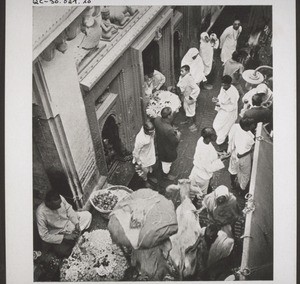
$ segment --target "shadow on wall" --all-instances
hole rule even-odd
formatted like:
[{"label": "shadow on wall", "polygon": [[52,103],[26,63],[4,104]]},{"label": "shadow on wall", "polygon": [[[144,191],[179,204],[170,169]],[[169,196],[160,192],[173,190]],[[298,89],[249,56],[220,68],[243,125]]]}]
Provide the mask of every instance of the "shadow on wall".
[{"label": "shadow on wall", "polygon": [[73,200],[73,195],[65,173],[57,170],[48,170],[47,173],[52,189],[56,190],[61,195],[66,199],[68,203],[72,205],[73,209],[76,210],[76,205],[74,201]]}]

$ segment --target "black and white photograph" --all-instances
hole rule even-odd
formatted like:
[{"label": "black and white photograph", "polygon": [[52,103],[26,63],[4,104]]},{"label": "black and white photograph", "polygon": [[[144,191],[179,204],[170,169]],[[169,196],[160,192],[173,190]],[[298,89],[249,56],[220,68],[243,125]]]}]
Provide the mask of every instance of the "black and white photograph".
[{"label": "black and white photograph", "polygon": [[[295,204],[281,195],[296,196],[293,177],[295,162],[288,158],[295,145],[293,138],[283,139],[287,128],[282,120],[293,119],[296,110],[287,108],[296,97],[294,77],[285,78],[294,66],[281,64],[285,55],[287,64],[291,63],[288,47],[278,50],[275,44],[283,37],[289,37],[289,31],[280,28],[284,17],[278,17],[279,1],[264,2],[192,1],[183,5],[152,4],[144,1],[126,6],[112,4],[108,1],[76,0],[57,0],[45,5],[44,1],[32,1],[30,31],[28,38],[32,53],[27,56],[28,67],[25,71],[31,92],[26,97],[26,104],[29,108],[29,142],[27,156],[31,163],[21,161],[25,176],[29,176],[29,188],[26,180],[26,200],[17,199],[15,215],[23,207],[28,223],[23,225],[29,237],[23,243],[32,256],[26,258],[28,283],[43,282],[78,282],[127,281],[131,282],[152,281],[254,281],[270,283],[279,279],[278,274],[284,266],[283,248],[278,246],[289,246],[284,252],[293,251],[294,231],[286,239],[282,236],[279,245],[277,235],[290,233],[280,226],[286,222],[287,230],[295,226],[285,220],[295,221],[295,216],[285,215],[294,212]],[[285,94],[282,84],[290,84]],[[293,283],[295,275],[290,275],[288,283]],[[7,249],[7,257],[11,259],[12,250]],[[13,284],[15,276],[7,273]],[[295,262],[289,264],[294,272]],[[281,201],[286,205],[280,209]]]}]

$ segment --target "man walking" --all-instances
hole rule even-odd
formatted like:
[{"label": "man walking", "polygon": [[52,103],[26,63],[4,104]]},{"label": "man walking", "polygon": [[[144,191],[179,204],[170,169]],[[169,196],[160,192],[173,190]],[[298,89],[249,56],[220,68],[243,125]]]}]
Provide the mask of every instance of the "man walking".
[{"label": "man walking", "polygon": [[154,120],[155,129],[156,133],[158,157],[161,162],[162,166],[163,176],[169,180],[173,180],[176,178],[170,174],[169,175],[172,163],[176,160],[177,156],[177,149],[180,139],[181,133],[173,128],[172,123],[173,119],[173,115],[171,107],[164,107],[161,111],[161,117],[156,117]]}]

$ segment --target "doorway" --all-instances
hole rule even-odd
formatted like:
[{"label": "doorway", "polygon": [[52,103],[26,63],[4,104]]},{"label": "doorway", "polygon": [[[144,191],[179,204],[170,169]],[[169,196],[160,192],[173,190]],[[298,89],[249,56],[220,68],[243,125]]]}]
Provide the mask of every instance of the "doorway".
[{"label": "doorway", "polygon": [[159,52],[159,46],[157,41],[151,41],[149,45],[146,47],[142,53],[142,57],[144,69],[144,75],[145,75],[151,72],[151,69],[153,72],[153,69],[160,71]]},{"label": "doorway", "polygon": [[122,156],[121,143],[119,135],[119,130],[114,117],[113,115],[110,115],[106,120],[103,127],[102,134],[102,141],[105,155],[105,159],[108,170],[109,171],[111,170],[115,162],[117,161],[118,157]]}]

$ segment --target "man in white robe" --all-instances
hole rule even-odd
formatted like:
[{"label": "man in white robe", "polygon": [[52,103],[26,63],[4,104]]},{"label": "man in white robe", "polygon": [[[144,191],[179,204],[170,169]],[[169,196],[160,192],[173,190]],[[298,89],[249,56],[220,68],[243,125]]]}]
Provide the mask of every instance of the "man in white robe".
[{"label": "man in white robe", "polygon": [[252,159],[251,154],[253,149],[254,141],[254,134],[251,132],[254,132],[256,125],[255,120],[250,118],[242,118],[239,123],[234,125],[231,131],[233,134],[229,144],[231,155],[230,162],[228,170],[232,176],[232,180],[237,177],[238,184],[241,190],[245,190],[250,180],[251,169]]},{"label": "man in white robe", "polygon": [[235,20],[232,26],[227,27],[223,32],[220,38],[221,57],[221,61],[222,61],[224,65],[226,61],[231,58],[232,54],[236,49],[237,43],[237,41],[242,31],[240,20]]},{"label": "man in white robe", "polygon": [[194,165],[190,174],[189,179],[191,180],[191,184],[194,189],[198,188],[199,195],[201,196],[206,195],[209,184],[210,179],[213,177],[213,173],[223,168],[224,168],[223,160],[229,156],[218,157],[218,154],[211,142],[214,142],[216,139],[216,133],[214,129],[210,127],[205,127],[201,132],[201,136],[197,143],[194,156],[193,165]]},{"label": "man in white robe", "polygon": [[140,131],[137,135],[135,140],[135,144],[133,152],[133,162],[135,165],[136,170],[140,177],[145,181],[147,181],[147,175],[152,172],[152,166],[155,164],[156,160],[154,140],[154,135],[155,131],[154,126],[149,120],[143,126]]},{"label": "man in white robe", "polygon": [[195,122],[196,112],[196,104],[197,98],[200,92],[200,88],[199,87],[196,83],[190,72],[190,67],[187,65],[185,65],[181,67],[181,75],[178,82],[177,87],[179,87],[182,95],[183,97],[183,105],[187,119],[188,119],[187,123],[191,123],[190,127],[189,125],[189,130],[193,132],[198,130]]},{"label": "man in white robe", "polygon": [[217,134],[217,139],[216,141],[217,145],[223,144],[232,126],[236,122],[237,117],[239,94],[236,88],[232,84],[231,86],[232,78],[228,75],[222,76],[222,86],[219,94],[217,98],[213,98],[213,100],[216,104],[216,109],[218,112],[215,118],[213,123],[213,127]]}]

